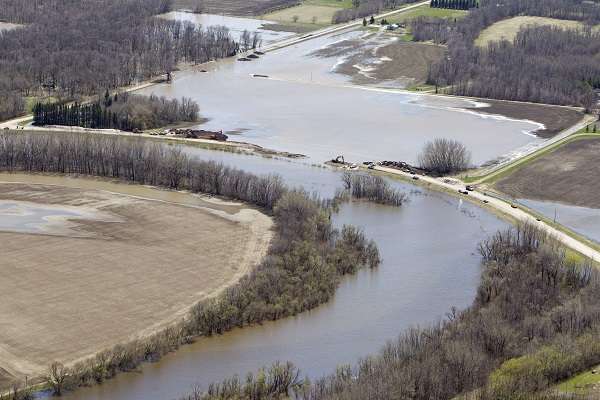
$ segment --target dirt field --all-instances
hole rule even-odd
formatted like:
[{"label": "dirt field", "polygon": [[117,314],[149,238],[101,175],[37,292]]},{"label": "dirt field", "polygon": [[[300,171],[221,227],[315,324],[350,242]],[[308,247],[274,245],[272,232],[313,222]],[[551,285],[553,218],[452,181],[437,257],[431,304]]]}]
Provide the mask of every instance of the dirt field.
[{"label": "dirt field", "polygon": [[476,44],[479,46],[487,46],[488,42],[504,39],[511,41],[515,38],[519,30],[523,27],[529,25],[533,25],[544,26],[549,25],[572,29],[575,28],[579,28],[583,26],[582,22],[567,20],[563,20],[543,17],[523,16],[516,16],[518,17],[509,18],[495,23],[483,30],[476,40]]},{"label": "dirt field", "polygon": [[[258,16],[275,10],[293,6],[299,3],[299,0],[202,0],[203,8],[204,12],[214,14],[222,14],[234,16]],[[198,4],[198,0],[175,0],[174,9],[190,9],[194,10]]]},{"label": "dirt field", "polygon": [[374,33],[368,36],[357,39],[340,41],[315,53],[316,56],[327,57],[345,57],[337,66],[336,72],[351,76],[354,84],[379,84],[383,82],[394,82],[395,86],[404,88],[423,83],[426,79],[429,65],[444,56],[445,47],[428,44],[402,41],[398,36],[384,33]]},{"label": "dirt field", "polygon": [[509,176],[503,178],[494,185],[497,189],[516,198],[527,198],[537,200],[544,200],[591,208],[600,208],[600,164],[597,159],[600,152],[600,134],[598,139],[583,139],[571,142],[527,164]]},{"label": "dirt field", "polygon": [[478,112],[501,115],[505,116],[509,118],[530,120],[544,124],[546,129],[536,131],[537,135],[543,138],[549,138],[574,125],[584,117],[583,113],[579,111],[562,107],[533,104],[494,100],[489,100],[485,99],[480,101],[490,104],[490,107],[481,108],[477,108]]},{"label": "dirt field", "polygon": [[[53,360],[70,363],[113,345],[152,333],[180,319],[192,305],[232,284],[256,265],[265,254],[271,237],[271,219],[258,211],[241,205],[133,185],[113,184],[82,179],[31,177],[0,174],[0,182],[25,180],[29,182],[64,183],[70,187],[33,184],[0,183],[0,240],[1,246],[0,279],[0,388],[10,379],[39,376]],[[95,186],[108,190],[123,188],[124,195],[88,188]],[[30,234],[10,226],[13,219]],[[76,213],[76,217],[59,216],[65,212]]]}]

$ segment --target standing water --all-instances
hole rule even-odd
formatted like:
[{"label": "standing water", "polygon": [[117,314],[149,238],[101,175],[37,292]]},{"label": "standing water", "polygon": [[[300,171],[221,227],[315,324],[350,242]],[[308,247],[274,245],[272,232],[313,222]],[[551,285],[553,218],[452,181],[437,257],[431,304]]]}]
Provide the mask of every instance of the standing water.
[{"label": "standing water", "polygon": [[523,121],[517,121],[463,110],[462,107],[473,106],[472,102],[455,99],[442,99],[393,90],[350,85],[347,77],[332,72],[339,61],[337,57],[325,58],[311,55],[318,49],[361,34],[352,31],[317,38],[269,53],[249,63],[228,59],[202,66],[206,73],[195,70],[189,70],[176,73],[172,82],[143,89],[141,93],[162,95],[172,98],[188,97],[199,103],[202,117],[209,119],[202,128],[233,133],[231,139],[256,144],[275,150],[306,154],[314,162],[323,162],[340,154],[354,162],[390,159],[414,162],[426,142],[438,137],[453,138],[465,144],[472,152],[476,164],[495,159],[516,149],[541,141],[530,133],[541,125]]},{"label": "standing water", "polygon": [[[499,229],[504,228],[505,224],[479,208],[445,195],[419,189],[411,185],[394,182],[395,186],[409,194],[409,201],[399,208],[362,203],[350,203],[343,206],[334,221],[337,226],[347,223],[359,226],[378,244],[384,262],[377,270],[362,270],[357,275],[344,278],[332,301],[300,316],[236,330],[223,335],[200,339],[193,345],[185,346],[156,363],[143,365],[141,373],[123,374],[101,385],[76,391],[64,397],[70,400],[126,400],[173,399],[187,392],[196,384],[205,390],[209,383],[237,374],[242,375],[278,360],[294,362],[307,375],[314,378],[333,372],[338,364],[354,363],[360,358],[376,352],[388,340],[392,340],[405,329],[416,324],[428,324],[444,316],[451,306],[463,308],[471,303],[478,283],[480,258],[476,251],[476,245],[483,238]],[[187,148],[188,154],[237,166],[254,173],[279,173],[285,181],[328,197],[341,185],[340,172],[325,168],[317,168],[296,162]]]}]

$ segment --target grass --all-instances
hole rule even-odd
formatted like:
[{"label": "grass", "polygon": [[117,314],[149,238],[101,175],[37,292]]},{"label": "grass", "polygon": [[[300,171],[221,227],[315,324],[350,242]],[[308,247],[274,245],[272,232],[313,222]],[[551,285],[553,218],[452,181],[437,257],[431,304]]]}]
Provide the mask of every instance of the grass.
[{"label": "grass", "polygon": [[513,163],[499,170],[483,176],[469,176],[467,175],[460,178],[467,183],[481,183],[492,184],[503,178],[508,176],[527,164],[555,150],[564,145],[576,140],[585,139],[600,139],[600,133],[593,133],[585,132],[585,128],[562,140],[520,159]]},{"label": "grass", "polygon": [[[590,370],[574,376],[567,380],[557,385],[556,387],[559,391],[569,393],[586,393],[586,388],[592,385],[600,385],[600,365],[594,368],[590,369]],[[596,373],[592,373],[593,369],[597,371]]]},{"label": "grass", "polygon": [[522,27],[530,25],[547,26],[556,26],[565,29],[569,29],[580,28],[584,26],[581,22],[576,21],[556,19],[543,17],[523,16],[516,16],[518,17],[509,18],[495,23],[482,31],[475,42],[477,46],[485,47],[490,42],[504,39],[511,41],[515,38],[518,32]]},{"label": "grass", "polygon": [[339,8],[323,5],[302,4],[301,5],[277,11],[262,16],[263,19],[291,25],[298,24],[311,24],[314,26],[318,26],[331,25],[333,16]]},{"label": "grass", "polygon": [[50,96],[41,97],[37,96],[28,96],[30,97],[25,97],[25,105],[26,113],[32,113],[35,104],[40,103],[47,104],[54,103],[58,101],[58,98]]},{"label": "grass", "polygon": [[444,9],[436,8],[432,8],[428,5],[423,5],[423,6],[415,8],[409,11],[386,18],[390,23],[401,23],[405,22],[410,19],[423,16],[441,18],[461,18],[467,15],[469,11],[459,10]]},{"label": "grass", "polygon": [[342,8],[351,8],[353,7],[352,2],[352,0],[307,0],[302,4],[309,5],[326,6],[330,7],[334,7],[339,9]]}]

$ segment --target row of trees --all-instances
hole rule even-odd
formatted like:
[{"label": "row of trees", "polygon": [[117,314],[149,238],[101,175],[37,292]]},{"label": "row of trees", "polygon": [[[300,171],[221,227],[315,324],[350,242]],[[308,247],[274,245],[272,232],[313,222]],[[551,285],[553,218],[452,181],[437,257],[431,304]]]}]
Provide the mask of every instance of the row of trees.
[{"label": "row of trees", "polygon": [[[0,20],[28,23],[22,28],[0,33],[0,96],[53,96],[60,100],[76,98],[81,95],[92,95],[107,88],[114,89],[165,74],[170,74],[179,62],[202,63],[211,60],[235,55],[240,49],[240,45],[234,40],[226,27],[209,27],[205,29],[188,22],[174,21],[153,17],[169,9],[171,0],[125,0],[117,2],[110,0],[36,1],[0,0]],[[260,45],[260,37],[247,34],[251,37],[243,43],[245,48]],[[11,116],[22,112],[22,108],[4,114]]]},{"label": "row of trees", "polygon": [[343,275],[353,273],[362,267],[375,268],[380,262],[379,252],[374,242],[367,240],[362,231],[352,226],[345,226],[339,231],[333,228],[330,219],[330,209],[324,207],[322,202],[303,192],[288,189],[277,175],[257,176],[221,164],[190,159],[178,149],[141,139],[64,134],[59,135],[2,133],[0,137],[0,170],[88,175],[199,193],[207,193],[244,201],[260,206],[274,215],[276,233],[267,256],[259,266],[220,296],[197,304],[183,321],[149,338],[116,346],[70,368],[66,368],[53,364],[48,382],[56,394],[73,387],[94,384],[113,377],[117,372],[134,370],[141,362],[154,360],[201,335],[219,334],[234,328],[293,315],[315,307],[330,299]]},{"label": "row of trees", "polygon": [[[573,263],[551,239],[535,228],[527,225],[500,232],[482,242],[480,249],[483,271],[474,304],[463,312],[451,308],[444,321],[425,328],[412,328],[384,347],[379,354],[361,360],[356,367],[342,366],[333,374],[312,382],[306,380],[295,383],[295,398],[306,400],[412,399],[417,400],[450,399],[462,394],[472,400],[513,399],[565,399],[564,394],[556,395],[547,392],[548,387],[558,381],[600,363],[600,273],[590,265]],[[207,400],[223,399],[256,400],[286,397],[251,396],[244,392],[231,397],[214,397],[209,393],[201,397],[188,398]]]},{"label": "row of trees", "polygon": [[344,192],[336,195],[340,200],[343,196],[348,195],[355,199],[363,199],[381,204],[396,206],[401,206],[406,200],[406,195],[400,191],[392,187],[388,181],[381,177],[367,174],[358,174],[349,172],[345,172],[342,176],[342,180],[344,185]]},{"label": "row of trees", "polygon": [[448,56],[431,66],[428,79],[429,83],[439,86],[450,86],[449,91],[454,94],[579,106],[591,109],[595,102],[594,90],[600,89],[600,65],[597,60],[600,54],[599,43],[600,33],[591,29],[565,30],[549,27],[524,27],[513,42],[503,41],[492,43],[482,48],[475,45],[475,41],[483,29],[499,20],[519,15],[527,15],[577,20],[592,25],[600,23],[600,3],[580,0],[551,0],[547,1],[531,0],[507,0],[500,3],[490,0],[481,0],[479,8],[472,9],[466,17],[458,20],[417,17],[410,22],[411,30],[416,40],[431,40],[448,46]]},{"label": "row of trees", "polygon": [[23,114],[25,110],[25,102],[23,98],[20,94],[11,92],[4,91],[0,91],[0,120],[5,120]]},{"label": "row of trees", "polygon": [[107,90],[103,101],[83,105],[76,103],[71,105],[63,104],[49,104],[37,103],[33,109],[33,124],[38,126],[53,125],[78,126],[97,129],[118,129],[127,131],[151,129],[179,122],[193,122],[199,120],[199,107],[197,103],[185,97],[180,100],[160,97],[154,95],[148,96],[133,95],[126,93],[111,97]]},{"label": "row of trees", "polygon": [[430,5],[431,8],[455,9],[458,10],[467,10],[472,8],[476,8],[478,5],[478,0],[431,0]]},{"label": "row of trees", "polygon": [[349,9],[343,9],[336,11],[332,18],[332,23],[337,24],[342,23],[380,13],[383,9],[393,9],[401,5],[417,2],[419,0],[358,0],[353,2],[353,7]]}]

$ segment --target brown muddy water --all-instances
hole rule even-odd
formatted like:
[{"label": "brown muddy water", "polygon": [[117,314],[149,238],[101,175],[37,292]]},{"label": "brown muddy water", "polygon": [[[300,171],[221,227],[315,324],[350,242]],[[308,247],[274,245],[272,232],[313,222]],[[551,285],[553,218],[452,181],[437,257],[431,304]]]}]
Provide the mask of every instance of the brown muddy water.
[{"label": "brown muddy water", "polygon": [[228,27],[233,37],[238,41],[243,31],[258,32],[262,40],[263,45],[267,45],[294,35],[294,33],[273,31],[263,28],[265,25],[273,23],[270,21],[211,14],[197,14],[189,12],[179,11],[174,11],[158,16],[165,19],[189,22],[204,28],[220,26],[224,26]]},{"label": "brown muddy water", "polygon": [[547,218],[554,221],[595,242],[600,244],[600,209],[596,209],[545,201],[526,199],[517,199],[518,202],[535,211]]},{"label": "brown muddy water", "polygon": [[[472,302],[480,275],[477,242],[507,225],[482,209],[458,199],[403,183],[392,183],[409,194],[410,201],[399,209],[356,202],[344,205],[334,220],[337,227],[347,223],[359,225],[378,245],[384,261],[378,270],[361,272],[343,280],[333,300],[314,310],[295,317],[237,330],[221,336],[200,339],[155,363],[144,365],[139,372],[123,374],[101,385],[76,391],[65,396],[69,400],[123,400],[174,399],[198,385],[205,390],[209,383],[237,374],[242,375],[278,360],[290,360],[312,379],[334,371],[337,365],[356,362],[360,358],[376,352],[410,326],[427,324],[445,316],[452,306],[464,308]],[[322,167],[321,162],[340,154],[353,161],[399,159],[413,162],[425,142],[436,137],[451,137],[464,142],[472,151],[477,164],[540,141],[529,133],[539,125],[460,110],[469,102],[351,85],[345,77],[334,72],[341,59],[310,56],[318,49],[363,33],[346,32],[317,39],[270,53],[251,63],[226,60],[201,66],[209,72],[187,71],[175,74],[173,83],[147,88],[143,92],[175,97],[188,96],[198,101],[208,129],[244,132],[231,139],[250,142],[272,149],[307,154],[308,160],[296,161],[202,150],[194,147],[181,147],[190,155],[222,162],[258,174],[277,173],[289,184],[329,198],[341,184],[340,172]],[[251,74],[264,74],[270,78],[255,78]]]},{"label": "brown muddy water", "polygon": [[[209,383],[237,374],[242,375],[278,360],[291,360],[308,376],[315,378],[334,371],[337,365],[356,362],[360,358],[376,352],[389,340],[396,338],[404,329],[419,324],[428,324],[444,316],[452,306],[463,308],[470,304],[474,296],[480,273],[476,246],[481,239],[507,225],[482,209],[448,196],[423,190],[408,184],[392,183],[409,194],[410,201],[399,209],[363,203],[345,204],[335,218],[335,225],[351,223],[362,227],[368,236],[376,240],[383,258],[381,267],[372,271],[362,271],[343,280],[332,301],[314,310],[295,317],[236,330],[221,336],[200,339],[193,345],[185,346],[156,363],[145,364],[139,372],[123,374],[99,386],[81,389],[63,397],[69,400],[127,400],[174,399],[190,390],[196,383],[206,390]],[[301,162],[202,150],[197,148],[183,147],[189,154],[204,159],[211,159],[259,174],[278,173],[291,185],[328,197],[341,185],[340,171],[311,166]]]},{"label": "brown muddy water", "polygon": [[[187,70],[175,74],[173,82],[144,89],[140,93],[148,94],[153,93],[175,98],[190,97],[199,103],[202,116],[210,120],[203,125],[205,129],[244,132],[230,139],[248,142],[276,150],[305,154],[314,162],[320,163],[341,154],[351,161],[357,162],[388,159],[415,162],[425,142],[438,137],[446,137],[460,140],[472,151],[474,163],[480,164],[541,140],[530,132],[538,128],[539,124],[465,111],[461,108],[472,104],[466,100],[444,99],[387,89],[352,85],[347,77],[335,72],[336,66],[345,60],[344,56],[318,57],[313,55],[316,51],[364,35],[359,31],[350,31],[322,37],[269,53],[252,62],[242,62],[230,59],[210,63],[201,67],[209,72]],[[254,77],[254,73],[268,77]]]}]

